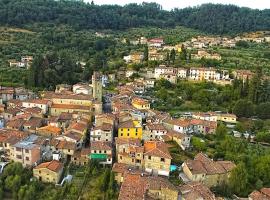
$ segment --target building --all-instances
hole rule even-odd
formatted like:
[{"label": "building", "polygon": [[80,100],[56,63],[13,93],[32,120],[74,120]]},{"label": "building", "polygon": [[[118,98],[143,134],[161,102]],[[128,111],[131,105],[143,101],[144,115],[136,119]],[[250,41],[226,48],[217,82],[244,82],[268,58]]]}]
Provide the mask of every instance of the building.
[{"label": "building", "polygon": [[23,166],[32,166],[35,164],[39,163],[41,159],[41,155],[42,151],[41,150],[41,145],[43,145],[39,143],[40,141],[38,136],[34,135],[31,135],[12,145],[11,152],[11,158],[14,162],[18,162],[22,163]]},{"label": "building", "polygon": [[214,54],[209,53],[206,51],[202,50],[198,50],[197,54],[192,54],[193,59],[203,59],[201,58],[210,59],[221,60],[221,55],[217,53],[212,53]]},{"label": "building", "polygon": [[168,137],[172,140],[176,142],[181,148],[183,150],[185,150],[190,147],[191,137],[191,135],[189,135],[181,133],[171,130],[170,129],[166,135]]},{"label": "building", "polygon": [[216,198],[215,196],[208,187],[199,182],[192,182],[185,184],[181,186],[180,187],[180,195],[182,200],[216,200]]},{"label": "building", "polygon": [[126,164],[127,166],[131,166],[135,167],[139,169],[143,169],[144,165],[143,159],[144,149],[139,139],[126,139],[116,138],[116,154],[117,162],[121,164]]},{"label": "building", "polygon": [[145,130],[148,131],[148,137],[146,137],[150,140],[158,139],[160,140],[164,134],[165,135],[166,135],[168,131],[167,130],[162,124],[158,123],[147,123],[145,127]]},{"label": "building", "polygon": [[188,70],[184,68],[177,68],[177,77],[181,79],[186,79],[188,75]]},{"label": "building", "polygon": [[92,90],[92,86],[91,88],[88,84],[84,83],[78,83],[74,85],[73,85],[72,89],[73,93],[78,94],[92,95],[93,91]]},{"label": "building", "polygon": [[96,72],[94,72],[94,74],[92,76],[92,80],[93,94],[93,98],[100,102],[102,102],[102,77],[100,73]]},{"label": "building", "polygon": [[134,98],[133,98],[131,103],[133,107],[135,107],[137,109],[142,110],[140,109],[146,110],[150,109],[150,105],[149,101],[141,98],[136,97]]},{"label": "building", "polygon": [[133,53],[127,56],[124,56],[123,60],[124,59],[126,63],[133,63],[137,64],[142,63],[142,62],[144,58],[144,54],[142,53]]},{"label": "building", "polygon": [[209,81],[214,81],[216,78],[216,70],[212,68],[190,68],[189,73],[189,80],[202,81],[204,80]]},{"label": "building", "polygon": [[171,183],[170,183],[168,179],[160,177],[156,177],[150,176],[143,174],[134,173],[130,172],[125,174],[123,180],[123,182],[121,186],[119,195],[118,200],[140,200],[144,199],[159,200],[178,200],[179,198],[179,192],[177,188]]},{"label": "building", "polygon": [[148,45],[149,47],[160,48],[164,45],[164,40],[161,38],[155,38],[148,40]]},{"label": "building", "polygon": [[91,151],[90,158],[99,161],[99,164],[106,165],[112,165],[113,151],[112,147],[112,143],[111,142],[97,141],[92,141],[90,147]]},{"label": "building", "polygon": [[251,193],[248,197],[248,200],[269,200],[270,198],[270,188],[263,188],[258,191],[256,190]]},{"label": "building", "polygon": [[168,67],[164,65],[160,65],[160,66],[155,68],[154,77],[154,78],[159,79],[160,79],[162,74],[175,74],[176,76],[177,72],[177,68],[169,67]]},{"label": "building", "polygon": [[172,158],[170,154],[167,146],[166,143],[165,143],[158,141],[148,141],[144,143],[144,161],[145,171],[154,174],[165,176],[169,176],[170,171],[171,161]]},{"label": "building", "polygon": [[225,183],[229,180],[230,173],[236,165],[233,162],[229,161],[214,161],[209,158],[204,154],[200,153],[195,156],[194,160],[189,160],[185,161],[182,165],[182,168],[184,173],[190,181],[201,182],[207,186],[210,187],[216,186],[220,184]]},{"label": "building", "polygon": [[160,77],[160,78],[168,81],[173,84],[176,84],[177,82],[177,75],[173,73],[163,73],[165,74],[161,74]]},{"label": "building", "polygon": [[52,183],[56,184],[60,181],[62,173],[63,173],[64,165],[60,162],[56,160],[52,160],[52,161],[39,164],[39,165],[34,168],[33,169],[33,176],[37,178],[40,181],[48,183]]},{"label": "building", "polygon": [[125,121],[119,124],[118,129],[118,137],[121,138],[137,138],[142,139],[142,127],[140,123],[141,122],[130,120],[126,121]]},{"label": "building", "polygon": [[105,123],[104,123],[99,126],[94,127],[91,131],[90,134],[90,141],[107,141],[112,142],[113,134],[113,124]]},{"label": "building", "polygon": [[221,121],[227,123],[233,123],[233,124],[237,123],[237,116],[235,114],[223,113],[219,113],[217,119],[219,121]]},{"label": "building", "polygon": [[75,152],[74,154],[71,158],[71,162],[76,165],[82,166],[87,164],[89,162],[91,155],[90,157],[91,153],[91,149],[89,148],[83,148],[80,150]]}]

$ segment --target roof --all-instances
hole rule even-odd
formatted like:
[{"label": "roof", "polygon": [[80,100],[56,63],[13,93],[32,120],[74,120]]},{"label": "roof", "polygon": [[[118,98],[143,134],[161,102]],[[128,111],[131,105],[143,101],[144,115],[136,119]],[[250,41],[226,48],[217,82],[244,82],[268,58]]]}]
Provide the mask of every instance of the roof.
[{"label": "roof", "polygon": [[38,128],[38,132],[47,133],[55,135],[60,135],[62,131],[62,129],[54,126],[49,125],[47,126],[43,126],[45,127]]},{"label": "roof", "polygon": [[91,107],[89,106],[76,105],[66,104],[54,104],[50,107],[53,109],[73,109],[86,110],[90,111]]},{"label": "roof", "polygon": [[85,131],[88,127],[88,125],[84,123],[77,122],[72,124],[71,123],[70,129],[73,130],[81,132]]},{"label": "roof", "polygon": [[42,96],[43,96],[44,99],[64,99],[81,100],[86,100],[91,101],[92,97],[91,95],[82,94],[66,93],[60,93],[48,92],[44,92]]},{"label": "roof", "polygon": [[159,141],[148,141],[144,143],[144,147],[145,151],[144,155],[159,157],[170,159],[172,159],[172,158],[169,151],[167,146],[166,143]]},{"label": "roof", "polygon": [[202,153],[200,153],[195,156],[194,160],[188,160],[185,162],[189,169],[191,170],[192,174],[223,174],[229,172],[236,166],[233,162],[229,161],[215,161],[211,160],[208,156]]},{"label": "roof", "polygon": [[160,177],[156,177],[138,174],[138,173],[132,174],[134,173],[126,173],[124,176],[124,180],[121,186],[121,187],[118,200],[138,200],[147,199],[144,197],[148,196],[148,191],[151,190],[160,190],[164,188],[169,189],[178,193],[178,191],[176,187],[171,183],[170,183],[168,179]]},{"label": "roof", "polygon": [[35,167],[34,169],[40,169],[45,168],[50,170],[54,172],[60,172],[60,170],[62,170],[64,166],[62,163],[56,160],[53,160],[49,162],[42,163]]},{"label": "roof", "polygon": [[74,132],[70,131],[69,131],[65,133],[64,136],[70,138],[74,140],[79,141],[81,140],[83,136],[79,133]]},{"label": "roof", "polygon": [[10,114],[15,115],[20,112],[22,111],[18,108],[9,108],[4,112]]},{"label": "roof", "polygon": [[190,120],[184,119],[170,119],[165,121],[166,123],[182,127],[186,127],[190,126]]},{"label": "roof", "polygon": [[132,99],[132,103],[140,105],[146,105],[150,103],[146,100],[141,98],[136,97]]},{"label": "roof", "polygon": [[20,129],[23,125],[25,121],[24,119],[14,119],[16,120],[11,120],[6,123],[6,127],[16,129]]},{"label": "roof", "polygon": [[185,185],[180,186],[180,191],[184,199],[187,200],[203,199],[204,200],[214,200],[216,199],[214,194],[213,194],[209,188],[201,183],[197,182],[192,182]]},{"label": "roof", "polygon": [[166,129],[162,124],[158,123],[147,123],[146,126],[149,130],[161,130],[168,131]]},{"label": "roof", "polygon": [[15,147],[26,149],[31,149],[38,148],[40,145],[36,143],[38,141],[39,137],[39,136],[33,134],[31,135],[30,135],[26,137],[22,140],[13,145]]},{"label": "roof", "polygon": [[11,145],[15,144],[19,141],[28,136],[27,135],[27,134],[21,131],[14,130],[8,129],[0,129],[0,142],[10,143]]},{"label": "roof", "polygon": [[93,130],[99,130],[108,131],[112,131],[113,129],[113,125],[108,123],[103,123],[102,125],[94,127]]},{"label": "roof", "polygon": [[32,128],[36,128],[42,126],[43,120],[42,118],[33,117],[31,118],[23,124],[25,125],[23,126],[30,126]]},{"label": "roof", "polygon": [[136,123],[136,122],[132,120],[128,120],[128,121],[123,122],[119,124],[118,128],[141,128],[141,127],[140,123]]},{"label": "roof", "polygon": [[68,149],[75,150],[76,148],[76,143],[74,142],[68,141],[65,139],[62,140],[58,139],[54,139],[51,141],[51,145],[55,147],[55,148],[62,149]]},{"label": "roof", "polygon": [[120,138],[116,137],[115,140],[116,145],[123,145],[125,144],[137,146],[142,146],[140,139],[136,138]]},{"label": "roof", "polygon": [[28,99],[30,100],[26,100],[22,102],[24,103],[39,104],[47,104],[51,101],[43,99]]},{"label": "roof", "polygon": [[27,108],[24,108],[23,110],[25,113],[38,114],[42,113],[42,109],[38,107],[31,107]]},{"label": "roof", "polygon": [[91,150],[112,150],[112,146],[111,142],[99,141],[93,141],[90,146]]}]

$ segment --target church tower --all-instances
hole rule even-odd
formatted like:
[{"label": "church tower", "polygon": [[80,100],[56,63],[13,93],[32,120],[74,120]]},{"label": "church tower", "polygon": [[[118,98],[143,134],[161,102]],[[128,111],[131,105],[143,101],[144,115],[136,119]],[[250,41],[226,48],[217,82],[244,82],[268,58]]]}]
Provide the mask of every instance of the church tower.
[{"label": "church tower", "polygon": [[92,79],[93,95],[94,99],[95,99],[101,102],[102,100],[102,75],[98,72],[94,72],[93,76],[92,74]]}]

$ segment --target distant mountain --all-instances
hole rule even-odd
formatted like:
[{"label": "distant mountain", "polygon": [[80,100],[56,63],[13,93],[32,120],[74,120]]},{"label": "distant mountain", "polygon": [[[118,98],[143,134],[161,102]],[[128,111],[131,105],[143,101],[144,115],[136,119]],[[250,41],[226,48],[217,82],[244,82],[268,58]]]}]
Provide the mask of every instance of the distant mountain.
[{"label": "distant mountain", "polygon": [[180,25],[201,30],[205,32],[217,34],[232,34],[260,30],[270,30],[270,10],[256,10],[245,8],[241,8],[232,5],[206,4],[198,7],[181,9],[176,9],[172,11],[168,11],[162,10],[161,6],[155,3],[131,4],[122,7],[120,6],[104,5],[100,6],[80,1],[71,0],[67,1],[62,0],[58,1],[50,0],[0,0],[0,25],[6,25],[22,27],[34,23],[42,23],[67,24],[79,30],[84,29],[108,29],[123,30],[129,28],[151,26],[164,28],[165,27],[172,27]]}]

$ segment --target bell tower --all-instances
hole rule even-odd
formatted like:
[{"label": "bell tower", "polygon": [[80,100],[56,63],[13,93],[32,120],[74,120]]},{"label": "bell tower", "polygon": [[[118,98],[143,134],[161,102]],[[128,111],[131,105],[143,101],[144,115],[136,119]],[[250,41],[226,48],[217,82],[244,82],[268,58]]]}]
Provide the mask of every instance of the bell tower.
[{"label": "bell tower", "polygon": [[92,74],[92,79],[93,95],[94,99],[98,100],[98,101],[102,102],[102,75],[98,72],[94,72],[93,76]]}]

